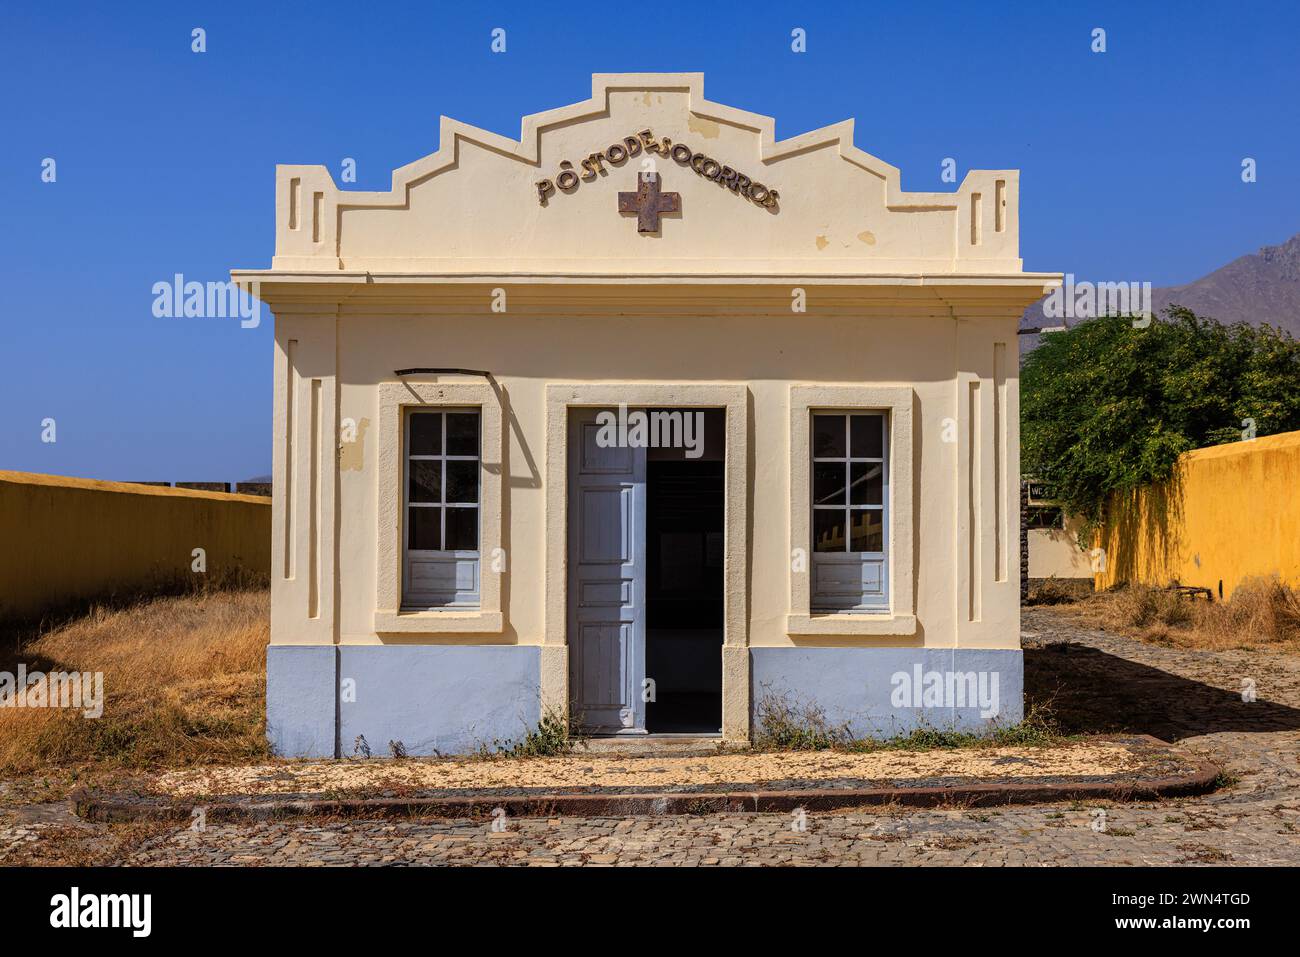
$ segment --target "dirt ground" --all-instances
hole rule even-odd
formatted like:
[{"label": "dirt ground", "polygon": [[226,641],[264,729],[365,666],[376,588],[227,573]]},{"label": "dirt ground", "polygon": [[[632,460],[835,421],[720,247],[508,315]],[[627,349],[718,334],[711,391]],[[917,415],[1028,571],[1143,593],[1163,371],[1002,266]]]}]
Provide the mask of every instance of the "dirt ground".
[{"label": "dirt ground", "polygon": [[756,787],[777,781],[825,781],[841,779],[891,781],[939,778],[1098,776],[1134,770],[1141,762],[1131,749],[1118,743],[1068,743],[1056,747],[970,749],[928,751],[728,753],[711,755],[636,757],[574,755],[570,756],[481,760],[386,760],[278,763],[244,767],[187,769],[165,773],[150,782],[154,792],[185,797],[234,794],[321,793],[401,789],[567,789],[597,787],[637,788],[649,790],[696,785]]},{"label": "dirt ground", "polygon": [[[802,823],[786,814],[722,814],[663,817],[516,819],[500,832],[481,820],[304,820],[195,827],[173,824],[93,825],[77,820],[56,797],[78,782],[63,777],[0,783],[0,864],[103,863],[200,866],[470,864],[525,866],[855,865],[1300,865],[1300,657],[1268,649],[1198,650],[1163,646],[1119,635],[1048,609],[1030,608],[1023,615],[1026,689],[1032,699],[1050,700],[1064,732],[1148,734],[1169,742],[1189,757],[1210,760],[1226,769],[1228,785],[1202,797],[1134,803],[1096,802],[1043,804],[1001,809],[957,808],[917,810],[893,807],[809,814]],[[1243,682],[1256,689],[1256,700],[1243,701]],[[798,756],[816,763],[828,755],[820,752]],[[987,758],[991,752],[968,752],[963,760]],[[890,760],[917,758],[917,754],[884,754]]]}]

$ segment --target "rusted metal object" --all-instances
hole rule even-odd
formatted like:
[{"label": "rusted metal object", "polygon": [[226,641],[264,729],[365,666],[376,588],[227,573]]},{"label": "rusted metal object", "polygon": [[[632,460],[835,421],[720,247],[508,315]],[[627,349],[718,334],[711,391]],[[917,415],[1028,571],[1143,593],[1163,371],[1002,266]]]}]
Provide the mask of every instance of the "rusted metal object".
[{"label": "rusted metal object", "polygon": [[[573,194],[582,183],[599,180],[610,172],[605,165],[619,166],[636,155],[653,153],[673,160],[678,166],[689,168],[702,177],[774,212],[778,211],[780,194],[732,167],[693,149],[685,143],[674,144],[669,137],[656,138],[651,129],[645,129],[581,160],[582,174],[578,173],[571,161],[560,161],[560,171],[552,177],[535,181],[540,206],[545,207],[558,190],[567,194]],[[640,227],[641,232],[656,232]],[[671,211],[663,208],[659,212]]]},{"label": "rusted metal object", "polygon": [[623,191],[618,193],[618,208],[621,213],[638,213],[638,233],[657,233],[660,229],[660,217],[662,213],[680,212],[681,208],[680,192],[660,192],[660,173],[643,173],[638,176],[638,189],[634,192]]},{"label": "rusted metal object", "polygon": [[1173,580],[1167,589],[1194,601],[1198,598],[1204,598],[1206,601],[1213,602],[1213,594],[1210,588],[1201,586],[1195,586],[1183,585],[1177,580]]}]

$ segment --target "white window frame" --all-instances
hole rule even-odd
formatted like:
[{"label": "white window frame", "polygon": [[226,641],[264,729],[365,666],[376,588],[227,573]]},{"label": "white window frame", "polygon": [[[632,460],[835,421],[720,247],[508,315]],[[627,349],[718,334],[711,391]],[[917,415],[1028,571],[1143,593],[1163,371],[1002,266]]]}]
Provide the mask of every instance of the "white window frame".
[{"label": "white window frame", "polygon": [[[815,482],[817,464],[832,463],[843,466],[846,498],[842,504],[827,506],[816,502],[814,488],[810,484],[810,521],[812,532],[810,605],[812,614],[843,613],[880,613],[889,611],[889,540],[889,411],[884,409],[815,408],[809,411],[810,435],[815,437],[815,417],[820,416],[842,418],[844,422],[844,457],[819,457],[810,442],[810,483]],[[882,499],[879,505],[852,505],[849,491],[852,469],[854,463],[879,465],[882,472]],[[815,547],[816,515],[817,511],[837,511],[846,518],[844,551],[839,552],[820,552]],[[881,517],[882,541],[880,551],[850,551],[852,518],[855,512],[879,512]],[[878,419],[882,432],[881,456],[855,456],[851,447],[852,419],[855,415]],[[838,589],[822,588],[821,583],[822,570],[833,568],[852,573],[860,587],[851,590],[847,583]],[[879,584],[877,593],[873,596],[863,578],[875,570]]]},{"label": "white window frame", "polygon": [[[915,636],[917,631],[913,577],[915,558],[913,543],[913,421],[914,390],[906,386],[796,385],[789,386],[790,472],[790,608],[787,618],[787,633],[792,636]],[[887,518],[884,534],[887,563],[886,603],[881,607],[856,611],[814,611],[812,600],[814,565],[812,533],[812,412],[831,413],[884,412],[886,417],[885,456],[888,464],[888,481],[884,502]]]},{"label": "white window frame", "polygon": [[[507,567],[502,549],[505,456],[503,404],[507,400],[486,382],[425,382],[405,380],[378,384],[379,415],[377,467],[377,539],[375,632],[379,635],[428,636],[503,635],[502,583]],[[444,411],[475,408],[480,412],[479,607],[403,608],[407,490],[406,439],[408,428],[406,410]]]},{"label": "white window frame", "polygon": [[[406,406],[403,411],[403,529],[402,536],[403,570],[402,611],[432,610],[438,608],[456,608],[477,609],[480,603],[481,549],[415,549],[409,544],[411,508],[440,508],[439,542],[445,546],[448,508],[473,509],[475,513],[475,541],[481,544],[482,476],[482,409],[475,407],[452,407],[422,408]],[[413,565],[417,562],[446,565],[454,573],[464,569],[472,574],[473,585],[469,588],[453,588],[443,592],[416,592],[412,583]],[[410,501],[410,469],[412,461],[433,461],[443,463],[440,483],[440,501],[424,503]],[[448,503],[446,462],[471,461],[478,467],[476,503]],[[448,454],[447,438],[448,414],[473,414],[477,421],[478,444],[474,455]],[[411,428],[416,415],[437,414],[441,416],[440,454],[411,453]]]}]

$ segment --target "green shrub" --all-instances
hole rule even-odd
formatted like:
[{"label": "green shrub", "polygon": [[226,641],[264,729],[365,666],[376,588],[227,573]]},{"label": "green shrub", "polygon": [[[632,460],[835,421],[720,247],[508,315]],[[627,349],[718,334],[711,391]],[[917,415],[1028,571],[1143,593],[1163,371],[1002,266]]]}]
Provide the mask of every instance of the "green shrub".
[{"label": "green shrub", "polygon": [[1025,357],[1021,377],[1022,470],[1051,484],[1055,501],[1069,514],[1082,520],[1080,543],[1089,548],[1110,496],[1172,478],[1179,455],[1189,450],[1241,439],[1244,419],[1251,419],[1259,436],[1300,429],[1300,343],[1283,330],[1239,324],[1227,326],[1174,305],[1145,327],[1134,328],[1131,317],[1105,317],[1084,321],[1064,331],[1044,334],[1041,344]]},{"label": "green shrub", "polygon": [[829,724],[822,710],[811,705],[795,705],[783,696],[769,694],[761,698],[757,710],[757,728],[754,734],[754,747],[770,750],[824,750],[851,746],[853,739],[846,725],[836,726]]},{"label": "green shrub", "polygon": [[769,694],[760,699],[758,710],[758,726],[753,737],[756,749],[794,751],[840,750],[867,752],[882,750],[931,750],[935,749],[1046,746],[1065,740],[1052,716],[1049,704],[1033,702],[1023,720],[1012,726],[995,726],[981,733],[922,726],[907,733],[881,739],[853,736],[847,724],[835,725],[827,720],[823,710],[813,705],[793,703],[785,697]]},{"label": "green shrub", "polygon": [[510,757],[543,757],[563,755],[571,752],[579,737],[576,726],[567,716],[549,710],[541,719],[536,727],[528,731],[522,741],[493,741],[493,748],[496,755]]}]

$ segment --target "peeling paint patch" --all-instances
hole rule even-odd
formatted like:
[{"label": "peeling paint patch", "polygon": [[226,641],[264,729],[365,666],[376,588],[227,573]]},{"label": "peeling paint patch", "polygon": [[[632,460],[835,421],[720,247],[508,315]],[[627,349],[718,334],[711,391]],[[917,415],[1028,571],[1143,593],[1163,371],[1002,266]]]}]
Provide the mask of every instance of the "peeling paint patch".
[{"label": "peeling paint patch", "polygon": [[717,122],[691,114],[688,117],[688,129],[692,132],[697,134],[707,139],[717,138],[719,134],[720,128]]},{"label": "peeling paint patch", "polygon": [[340,448],[339,465],[341,470],[356,471],[362,471],[364,463],[364,445],[366,433],[370,423],[368,418],[363,417],[358,422],[356,428],[356,435],[354,441],[341,443]]},{"label": "peeling paint patch", "polygon": [[876,243],[876,238],[872,232],[868,231],[864,231],[856,235],[858,239],[865,244],[874,246]]},{"label": "peeling paint patch", "polygon": [[816,237],[816,243],[819,250],[825,249],[829,244],[829,239],[824,235],[820,235]]}]

